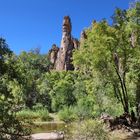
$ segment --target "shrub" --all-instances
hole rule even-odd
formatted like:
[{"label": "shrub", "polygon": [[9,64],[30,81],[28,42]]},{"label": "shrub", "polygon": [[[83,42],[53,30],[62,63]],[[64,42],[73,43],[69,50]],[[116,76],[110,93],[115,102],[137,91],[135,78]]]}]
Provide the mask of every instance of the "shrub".
[{"label": "shrub", "polygon": [[88,97],[84,98],[79,99],[79,101],[78,102],[76,107],[75,105],[74,111],[75,109],[75,113],[80,120],[92,118],[93,116],[94,106],[94,102],[92,98],[91,97]]},{"label": "shrub", "polygon": [[21,120],[27,120],[25,119],[31,120],[35,120],[39,118],[38,113],[37,115],[34,111],[27,109],[23,109],[25,110],[22,110],[18,112],[17,113],[17,118]]},{"label": "shrub", "polygon": [[35,111],[39,110],[44,109],[43,105],[41,103],[37,103],[37,104],[33,106],[33,110]]},{"label": "shrub", "polygon": [[70,139],[73,140],[77,140],[75,139],[80,140],[109,140],[109,135],[107,131],[105,131],[104,125],[100,122],[97,120],[87,120],[83,121],[74,125],[74,127],[72,131],[72,135]]},{"label": "shrub", "polygon": [[47,109],[42,109],[38,110],[40,109],[36,110],[25,109],[23,110],[22,110],[18,112],[17,113],[17,118],[20,120],[25,120],[40,121],[50,121],[51,119],[51,117],[50,117]]},{"label": "shrub", "polygon": [[109,101],[107,105],[106,103],[105,105],[104,109],[105,107],[105,112],[110,115],[113,116],[118,116],[122,114],[123,114],[123,109],[121,104],[119,103],[114,102],[116,101],[112,102],[114,101]]},{"label": "shrub", "polygon": [[49,116],[49,113],[47,109],[39,109],[41,110],[37,110],[36,112],[40,117],[41,121],[49,121],[53,119]]},{"label": "shrub", "polygon": [[64,107],[64,109],[59,111],[58,115],[60,119],[61,120],[65,122],[71,122],[75,120],[76,118],[76,116],[74,110],[73,111],[72,107]]}]

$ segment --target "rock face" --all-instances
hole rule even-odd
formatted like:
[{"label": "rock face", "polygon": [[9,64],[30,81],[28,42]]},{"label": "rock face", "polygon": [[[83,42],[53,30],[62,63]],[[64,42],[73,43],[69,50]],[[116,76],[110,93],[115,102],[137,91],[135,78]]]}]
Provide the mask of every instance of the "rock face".
[{"label": "rock face", "polygon": [[87,39],[87,35],[86,35],[85,31],[82,31],[81,33],[80,42],[85,41],[83,40]]},{"label": "rock face", "polygon": [[51,68],[52,70],[55,66],[57,58],[57,56],[59,49],[54,43],[52,46],[52,48],[49,52],[49,59],[52,64],[52,68]]},{"label": "rock face", "polygon": [[72,29],[71,21],[69,16],[65,16],[63,20],[62,35],[61,45],[59,49],[58,49],[55,44],[55,46],[53,45],[52,49],[50,51],[49,56],[50,60],[53,65],[55,70],[59,71],[64,70],[74,70],[74,66],[72,64],[72,56],[73,50],[78,48],[79,46],[79,41],[76,39],[72,38],[72,37],[71,33]]}]

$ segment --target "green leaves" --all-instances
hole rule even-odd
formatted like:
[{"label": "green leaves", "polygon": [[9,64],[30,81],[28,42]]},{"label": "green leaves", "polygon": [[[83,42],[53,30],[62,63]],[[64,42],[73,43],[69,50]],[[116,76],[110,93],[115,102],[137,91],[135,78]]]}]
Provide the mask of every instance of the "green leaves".
[{"label": "green leaves", "polygon": [[[74,52],[73,59],[73,63],[80,73],[85,74],[87,79],[94,87],[90,90],[97,98],[97,93],[104,89],[103,95],[107,93],[111,98],[114,97],[110,94],[114,93],[116,99],[122,102],[122,104],[125,111],[129,109],[129,104],[134,105],[132,100],[134,99],[134,94],[132,94],[132,88],[134,93],[135,92],[131,84],[135,86],[134,81],[137,79],[138,75],[133,74],[138,70],[139,62],[138,63],[140,50],[139,49],[139,26],[138,20],[133,19],[139,19],[138,8],[139,10],[139,2],[137,2],[134,7],[128,10],[122,10],[117,8],[113,16],[113,26],[108,25],[106,21],[104,20],[98,23],[94,23],[91,28],[87,29],[85,33],[86,33],[87,37],[86,39],[82,41],[80,48]],[[135,77],[132,83],[128,82],[130,75]],[[90,81],[96,81],[96,84],[94,84]]]}]

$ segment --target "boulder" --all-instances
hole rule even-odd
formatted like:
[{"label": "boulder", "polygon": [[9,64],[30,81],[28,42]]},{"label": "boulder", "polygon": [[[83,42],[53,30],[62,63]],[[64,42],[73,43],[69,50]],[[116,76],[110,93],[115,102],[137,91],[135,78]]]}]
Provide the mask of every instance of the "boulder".
[{"label": "boulder", "polygon": [[60,132],[52,132],[48,133],[42,133],[32,134],[31,137],[32,140],[64,140],[64,134]]}]

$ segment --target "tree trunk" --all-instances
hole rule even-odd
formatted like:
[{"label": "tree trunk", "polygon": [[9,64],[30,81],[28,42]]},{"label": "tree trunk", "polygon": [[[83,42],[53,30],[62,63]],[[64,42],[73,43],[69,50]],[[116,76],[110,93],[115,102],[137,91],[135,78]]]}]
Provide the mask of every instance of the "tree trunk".
[{"label": "tree trunk", "polygon": [[140,76],[139,74],[137,83],[136,96],[136,109],[138,118],[138,122],[140,126]]},{"label": "tree trunk", "polygon": [[122,103],[123,107],[125,113],[129,113],[129,105],[128,101],[127,92],[125,85],[125,81],[123,81],[123,79],[120,75],[118,70],[116,67],[116,72],[118,76],[120,82],[122,93],[123,100],[124,106]]}]

